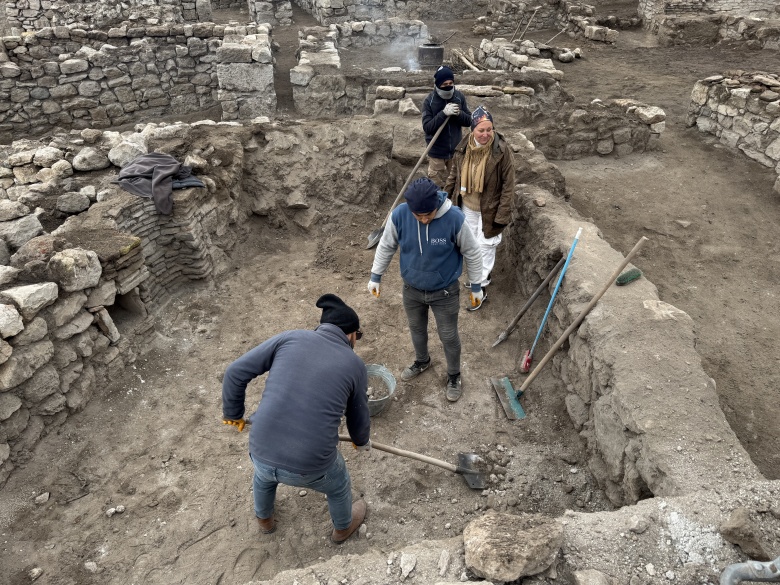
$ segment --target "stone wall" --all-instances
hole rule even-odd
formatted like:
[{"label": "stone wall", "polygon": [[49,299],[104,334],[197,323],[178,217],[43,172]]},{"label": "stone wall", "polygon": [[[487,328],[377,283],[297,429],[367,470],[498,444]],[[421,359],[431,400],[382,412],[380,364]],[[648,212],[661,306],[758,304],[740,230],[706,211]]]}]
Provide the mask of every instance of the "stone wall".
[{"label": "stone wall", "polygon": [[[183,10],[189,4],[180,0],[130,0],[126,2],[117,2],[113,0],[99,0],[88,2],[63,2],[51,0],[6,0],[3,4],[7,26],[0,33],[7,35],[12,34],[17,35],[24,31],[32,31],[55,26],[77,25],[80,29],[106,28],[128,20],[136,24],[160,25],[184,22]],[[191,0],[193,10],[195,0]]]},{"label": "stone wall", "polygon": [[470,2],[449,0],[408,0],[404,2],[384,2],[377,0],[296,0],[298,5],[316,18],[319,23],[323,25],[353,21],[370,21],[385,20],[392,17],[407,19],[436,20],[452,20],[464,18],[475,18],[483,14],[488,8],[489,0],[474,0]]},{"label": "stone wall", "polygon": [[[89,129],[55,137],[47,146],[24,142],[7,147],[0,212],[0,435],[0,485],[15,467],[25,461],[41,436],[84,407],[88,401],[124,375],[125,368],[135,360],[135,347],[148,341],[155,328],[152,314],[185,282],[213,277],[238,235],[231,226],[250,213],[239,192],[244,150],[240,138],[217,150],[205,140],[204,126],[145,127],[143,132],[124,134]],[[203,145],[202,150],[191,151],[187,158],[207,187],[173,191],[173,213],[169,216],[160,215],[151,201],[125,192],[101,179],[116,160],[117,167],[156,144],[182,141]],[[43,228],[60,217],[60,226],[48,233]],[[35,182],[17,179],[35,175]],[[8,185],[8,170],[15,186]]]},{"label": "stone wall", "polygon": [[250,21],[257,23],[268,23],[274,26],[279,25],[292,25],[292,8],[290,0],[248,0]]},{"label": "stone wall", "polygon": [[712,16],[665,16],[657,18],[649,24],[648,28],[659,36],[659,41],[663,45],[693,44],[691,45],[712,44],[720,42],[743,42],[748,48],[759,49],[780,50],[780,19],[763,19],[725,15],[714,15]]},{"label": "stone wall", "polygon": [[639,0],[639,14],[648,21],[662,15],[680,15],[725,13],[742,16],[765,18],[770,18],[777,15],[780,7],[775,0]]},{"label": "stone wall", "polygon": [[687,120],[688,126],[696,126],[699,131],[716,136],[722,144],[741,151],[750,158],[767,167],[774,168],[779,176],[773,190],[780,195],[780,74],[759,73],[728,76],[717,75],[696,82],[692,91]]},{"label": "stone wall", "polygon": [[[8,142],[9,137],[21,133],[41,133],[57,126],[78,128],[104,128],[128,123],[143,115],[150,117],[201,111],[222,103],[228,118],[243,107],[253,115],[274,112],[273,61],[270,49],[270,29],[267,25],[234,27],[202,23],[193,25],[174,25],[112,28],[105,32],[66,27],[45,28],[35,33],[3,38],[2,45],[10,60],[0,63],[0,140]],[[257,84],[247,89],[248,81]]]}]

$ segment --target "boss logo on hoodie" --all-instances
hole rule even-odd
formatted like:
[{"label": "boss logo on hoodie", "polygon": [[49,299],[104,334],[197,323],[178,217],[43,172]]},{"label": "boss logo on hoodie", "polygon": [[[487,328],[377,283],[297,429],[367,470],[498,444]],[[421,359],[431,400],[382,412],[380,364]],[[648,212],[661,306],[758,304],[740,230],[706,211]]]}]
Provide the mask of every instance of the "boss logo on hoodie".
[{"label": "boss logo on hoodie", "polygon": [[447,245],[448,243],[448,239],[446,238],[431,238],[430,240],[430,244],[433,245]]}]

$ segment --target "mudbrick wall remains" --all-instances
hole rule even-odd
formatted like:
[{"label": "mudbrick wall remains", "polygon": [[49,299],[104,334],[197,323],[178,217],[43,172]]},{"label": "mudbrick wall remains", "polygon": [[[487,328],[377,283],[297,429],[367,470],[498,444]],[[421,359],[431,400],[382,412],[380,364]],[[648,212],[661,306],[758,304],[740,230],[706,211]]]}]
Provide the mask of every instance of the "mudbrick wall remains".
[{"label": "mudbrick wall remains", "polygon": [[717,75],[696,82],[692,92],[687,121],[688,126],[695,126],[702,132],[714,135],[726,146],[742,151],[745,155],[765,166],[776,169],[778,177],[773,189],[780,195],[780,75],[772,73],[749,73],[740,72],[733,74]]},{"label": "mudbrick wall remains", "polygon": [[273,112],[277,103],[273,89],[273,59],[270,46],[270,29],[269,25],[229,26],[202,23],[191,25],[172,25],[111,28],[106,32],[59,26],[20,36],[3,37],[0,48],[0,141],[21,133],[39,133],[57,126],[78,128],[103,128],[129,123],[142,115],[151,117],[200,111],[221,103],[226,119],[235,119],[240,111],[248,118]]}]

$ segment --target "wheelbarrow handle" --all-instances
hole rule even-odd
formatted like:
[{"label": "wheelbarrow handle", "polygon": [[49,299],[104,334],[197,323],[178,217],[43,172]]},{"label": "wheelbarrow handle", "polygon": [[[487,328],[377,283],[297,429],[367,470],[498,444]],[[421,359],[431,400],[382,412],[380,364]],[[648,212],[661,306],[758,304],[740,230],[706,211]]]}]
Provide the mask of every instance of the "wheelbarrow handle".
[{"label": "wheelbarrow handle", "polygon": [[[420,454],[380,443],[372,440],[371,443],[372,448],[382,451],[416,460],[438,466],[451,472],[461,474],[468,473],[469,471],[450,463]],[[352,439],[346,435],[339,435],[339,441],[352,442]]]}]

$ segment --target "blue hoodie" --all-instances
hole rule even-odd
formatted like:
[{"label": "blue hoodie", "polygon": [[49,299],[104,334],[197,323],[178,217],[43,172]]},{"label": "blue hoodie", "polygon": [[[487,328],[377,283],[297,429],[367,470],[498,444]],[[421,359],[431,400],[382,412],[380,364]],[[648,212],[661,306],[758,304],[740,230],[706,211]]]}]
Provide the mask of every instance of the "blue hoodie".
[{"label": "blue hoodie", "polygon": [[371,280],[379,283],[396,250],[400,247],[400,271],[404,282],[417,289],[427,291],[437,291],[449,286],[459,278],[462,272],[464,257],[470,282],[475,283],[472,287],[477,293],[480,289],[482,266],[482,253],[473,235],[465,225],[465,217],[460,208],[453,206],[445,191],[438,191],[439,202],[434,220],[426,225],[418,221],[404,202],[394,210],[378,245],[371,271]]}]

